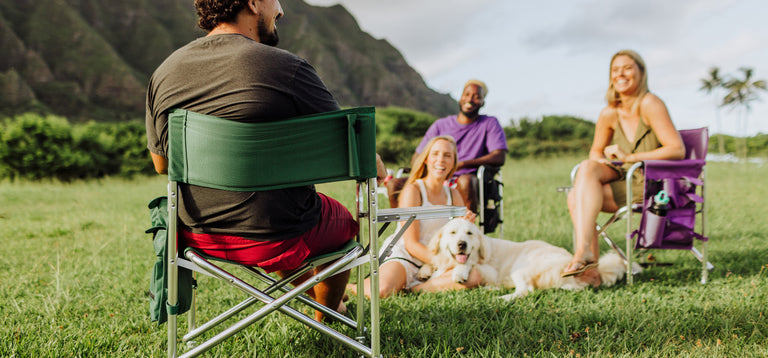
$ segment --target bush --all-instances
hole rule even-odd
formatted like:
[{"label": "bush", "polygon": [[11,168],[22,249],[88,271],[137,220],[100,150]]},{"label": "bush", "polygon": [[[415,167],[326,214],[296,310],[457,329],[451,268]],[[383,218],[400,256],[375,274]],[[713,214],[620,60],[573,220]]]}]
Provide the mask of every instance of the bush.
[{"label": "bush", "polygon": [[575,139],[559,141],[544,140],[540,140],[528,138],[513,138],[508,140],[509,154],[510,158],[519,159],[529,157],[551,157],[568,154],[579,155],[584,155],[588,152],[592,141],[584,139]]},{"label": "bush", "polygon": [[111,123],[98,123],[92,122],[82,126],[82,131],[88,137],[97,138],[101,146],[101,152],[90,151],[97,157],[93,160],[109,175],[117,174],[130,177],[139,174],[155,174],[154,168],[146,147],[146,130],[143,122],[135,121],[131,122]]},{"label": "bush", "polygon": [[82,164],[84,158],[73,152],[74,144],[71,125],[64,118],[53,116],[42,117],[34,114],[25,114],[5,123],[1,137],[3,145],[0,151],[0,161],[6,166],[6,174],[12,178],[20,177],[35,180],[53,177],[65,180],[71,179],[74,174],[72,169]]},{"label": "bush", "polygon": [[523,118],[516,123],[504,128],[508,139],[509,156],[516,159],[528,157],[548,157],[560,154],[570,154],[585,155],[589,151],[594,133],[595,123],[577,117],[569,116],[544,116],[540,121]]},{"label": "bush", "polygon": [[412,155],[429,127],[436,119],[436,117],[426,113],[413,110],[395,107],[387,107],[382,109],[377,109],[376,117],[377,129],[377,151],[381,156],[384,162],[397,164],[401,166],[409,166]]},{"label": "bush", "polygon": [[79,179],[99,178],[110,175],[130,176],[141,173],[153,173],[153,167],[145,148],[144,125],[137,122],[112,124],[91,122],[73,127],[65,118],[54,116],[44,116],[28,113],[4,121],[0,134],[2,141],[0,148],[0,175],[13,179],[18,178],[33,180],[52,178],[64,181]]},{"label": "bush", "polygon": [[526,118],[520,119],[517,124],[513,124],[505,128],[505,133],[508,139],[515,138],[527,138],[532,139],[556,141],[577,139],[581,140],[584,139],[591,140],[594,134],[595,123],[587,120],[572,116],[565,116],[552,115],[548,116],[543,116],[541,120],[537,120]]},{"label": "bush", "polygon": [[[0,177],[19,178],[34,180],[53,178],[64,181],[117,176],[153,175],[155,171],[146,147],[146,135],[143,121],[108,123],[91,122],[72,125],[63,117],[27,113],[4,120],[0,125]],[[587,155],[594,132],[594,123],[573,116],[545,116],[540,120],[523,119],[504,128],[508,140],[509,156],[516,159],[530,157],[549,157],[564,154]],[[436,117],[426,113],[397,107],[377,108],[377,150],[385,162],[404,167],[409,166],[411,157],[423,136]],[[768,156],[768,134],[759,134],[746,140],[750,156]],[[717,152],[716,139],[723,139],[726,152],[734,153],[741,139],[719,134],[710,139],[710,152]]]}]

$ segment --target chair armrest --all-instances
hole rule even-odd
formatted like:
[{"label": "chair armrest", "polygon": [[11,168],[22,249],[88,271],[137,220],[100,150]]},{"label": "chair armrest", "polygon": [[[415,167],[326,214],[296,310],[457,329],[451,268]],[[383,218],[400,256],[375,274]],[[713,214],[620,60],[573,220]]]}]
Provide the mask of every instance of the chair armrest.
[{"label": "chair armrest", "polygon": [[435,206],[401,208],[381,209],[377,210],[377,222],[387,222],[404,221],[413,216],[415,220],[424,220],[431,219],[463,216],[466,212],[466,207],[462,206],[434,205]]}]

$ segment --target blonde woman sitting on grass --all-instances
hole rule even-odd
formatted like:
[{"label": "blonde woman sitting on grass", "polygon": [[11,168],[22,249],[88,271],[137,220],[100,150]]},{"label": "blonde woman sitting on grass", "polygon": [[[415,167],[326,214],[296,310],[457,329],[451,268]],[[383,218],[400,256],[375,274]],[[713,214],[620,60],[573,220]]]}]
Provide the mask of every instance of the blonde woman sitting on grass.
[{"label": "blonde woman sitting on grass", "polygon": [[[427,248],[428,240],[449,220],[449,218],[415,221],[410,225],[401,238],[392,248],[391,254],[386,258],[379,271],[379,295],[383,298],[405,290],[432,292],[463,289],[476,287],[481,284],[481,275],[474,268],[465,282],[457,283],[451,279],[452,271],[448,271],[441,275],[422,282],[418,280],[417,275],[420,267],[426,262],[430,262],[433,255]],[[444,185],[445,181],[454,174],[457,164],[456,141],[450,136],[439,136],[432,139],[414,162],[410,176],[399,196],[398,207],[410,207],[440,205],[464,206],[463,200],[457,190]],[[364,285],[365,295],[370,298],[370,280],[366,279]],[[474,222],[476,215],[467,209],[466,219]],[[348,285],[349,290],[356,294],[357,285]],[[394,237],[388,238],[382,247],[382,251]]]}]

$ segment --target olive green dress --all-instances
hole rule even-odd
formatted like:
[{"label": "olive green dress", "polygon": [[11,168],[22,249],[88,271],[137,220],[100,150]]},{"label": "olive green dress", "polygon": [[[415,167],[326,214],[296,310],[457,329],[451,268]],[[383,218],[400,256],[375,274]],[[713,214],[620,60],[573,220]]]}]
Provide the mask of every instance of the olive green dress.
[{"label": "olive green dress", "polygon": [[[640,118],[634,140],[630,142],[626,136],[620,124],[617,124],[612,140],[612,144],[617,144],[625,153],[629,154],[643,152],[647,152],[662,146],[652,129]],[[611,167],[619,172],[621,179],[610,183],[616,204],[620,207],[626,205],[626,183],[624,179],[628,169],[635,163],[625,163],[620,167]],[[633,180],[633,184],[634,202],[642,202],[643,183],[642,178],[636,171]]]}]

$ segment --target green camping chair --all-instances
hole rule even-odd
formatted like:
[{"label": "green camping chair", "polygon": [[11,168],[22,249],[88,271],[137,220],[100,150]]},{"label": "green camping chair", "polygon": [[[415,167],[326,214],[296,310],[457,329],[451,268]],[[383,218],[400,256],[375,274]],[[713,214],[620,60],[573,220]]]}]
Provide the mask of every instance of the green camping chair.
[{"label": "green camping chair", "polygon": [[[337,273],[358,267],[357,282],[361,293],[364,274],[362,265],[369,264],[372,292],[378,292],[378,236],[391,221],[406,221],[399,236],[413,220],[464,215],[463,207],[441,207],[376,210],[375,110],[371,106],[305,116],[283,121],[262,123],[242,123],[176,109],[169,114],[169,176],[168,195],[167,284],[168,356],[177,356],[177,316],[186,304],[178,299],[190,280],[179,280],[179,272],[189,270],[216,277],[249,294],[246,300],[198,327],[194,315],[194,293],[189,311],[189,331],[181,340],[192,347],[180,356],[187,357],[196,356],[273,312],[278,311],[338,341],[368,357],[380,357],[379,297],[375,295],[370,299],[369,320],[365,319],[365,298],[358,294],[356,320],[352,320],[314,301],[303,293],[318,282]],[[308,259],[291,277],[275,280],[258,269],[207,257],[192,249],[186,249],[180,258],[177,243],[178,184],[182,183],[232,191],[258,191],[354,179],[357,183],[356,214],[361,227],[358,237],[338,252]],[[356,334],[346,335],[311,318],[285,303],[300,301],[347,325]],[[262,303],[258,309],[199,344],[193,340],[256,303]],[[258,288],[225,270],[230,264],[243,268],[250,276],[266,283],[267,288]],[[290,286],[290,281],[315,267],[334,262],[316,276],[295,287]],[[385,224],[377,233],[377,221]],[[364,329],[366,320],[370,328]]]}]

